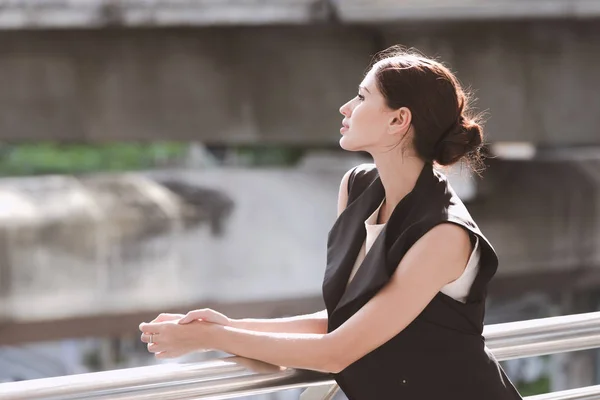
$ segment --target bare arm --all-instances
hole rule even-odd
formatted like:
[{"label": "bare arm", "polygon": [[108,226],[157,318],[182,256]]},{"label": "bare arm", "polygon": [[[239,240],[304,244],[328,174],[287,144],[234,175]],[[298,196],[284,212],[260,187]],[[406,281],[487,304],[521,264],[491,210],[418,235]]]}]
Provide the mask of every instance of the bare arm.
[{"label": "bare arm", "polygon": [[231,319],[229,325],[231,327],[250,331],[278,333],[327,333],[328,316],[326,309],[318,312],[310,314],[283,318],[263,319]]},{"label": "bare arm", "polygon": [[[395,336],[414,320],[444,285],[458,278],[464,270],[471,250],[471,245],[468,234],[460,227],[450,224],[443,224],[434,228],[420,239],[406,254],[388,284],[360,310],[336,330],[327,334],[280,334],[255,332],[237,328],[217,325],[207,326],[206,345],[229,353],[259,360],[277,365],[328,372],[339,372],[348,366]],[[429,250],[436,247],[435,252]]]}]

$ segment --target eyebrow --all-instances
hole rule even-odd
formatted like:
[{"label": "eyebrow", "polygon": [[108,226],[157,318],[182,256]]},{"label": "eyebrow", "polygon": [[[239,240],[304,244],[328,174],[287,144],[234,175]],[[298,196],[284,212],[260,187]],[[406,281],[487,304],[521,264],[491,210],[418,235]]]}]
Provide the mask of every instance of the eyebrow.
[{"label": "eyebrow", "polygon": [[359,85],[358,88],[359,90],[362,89],[369,93],[370,95],[370,91],[365,87]]}]

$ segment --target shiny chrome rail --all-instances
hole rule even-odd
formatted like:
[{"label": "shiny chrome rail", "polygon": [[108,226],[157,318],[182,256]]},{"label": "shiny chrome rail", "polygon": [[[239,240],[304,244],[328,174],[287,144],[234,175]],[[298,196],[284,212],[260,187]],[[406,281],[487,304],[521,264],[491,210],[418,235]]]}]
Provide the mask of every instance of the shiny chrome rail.
[{"label": "shiny chrome rail", "polygon": [[[291,389],[332,383],[331,378],[324,374],[275,366],[239,357],[230,357],[203,362],[190,364],[171,364],[85,374],[0,384],[0,398],[6,400],[44,400],[99,399],[127,400],[140,399],[148,400],[203,399],[227,399]],[[581,350],[600,347],[600,312],[597,312],[493,325],[487,326],[484,332],[489,348],[498,360],[503,360]],[[600,400],[600,385],[530,397],[527,400]]]}]

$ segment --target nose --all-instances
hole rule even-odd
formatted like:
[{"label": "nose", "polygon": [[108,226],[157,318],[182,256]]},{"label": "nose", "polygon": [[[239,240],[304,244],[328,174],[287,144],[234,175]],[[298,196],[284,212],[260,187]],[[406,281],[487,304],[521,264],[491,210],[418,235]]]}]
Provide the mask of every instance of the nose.
[{"label": "nose", "polygon": [[346,103],[340,107],[339,112],[344,116],[348,118],[348,116],[349,118],[351,113],[350,102],[348,102]]}]

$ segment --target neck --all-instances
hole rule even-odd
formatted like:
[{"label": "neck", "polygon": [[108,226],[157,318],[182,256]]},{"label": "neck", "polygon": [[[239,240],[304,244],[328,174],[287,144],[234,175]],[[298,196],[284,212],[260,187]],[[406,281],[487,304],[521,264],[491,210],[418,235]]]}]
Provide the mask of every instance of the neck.
[{"label": "neck", "polygon": [[400,157],[396,154],[378,154],[373,156],[382,183],[385,191],[385,197],[386,209],[393,210],[398,203],[409,193],[413,190],[425,163],[419,157]]}]

